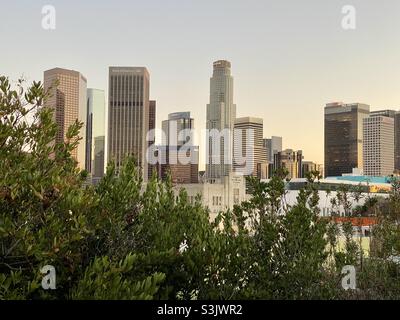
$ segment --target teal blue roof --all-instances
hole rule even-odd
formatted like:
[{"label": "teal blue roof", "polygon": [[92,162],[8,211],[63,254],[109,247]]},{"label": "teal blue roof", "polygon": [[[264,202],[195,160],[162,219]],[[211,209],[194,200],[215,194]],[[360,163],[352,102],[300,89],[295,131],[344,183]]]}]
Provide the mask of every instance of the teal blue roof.
[{"label": "teal blue roof", "polygon": [[334,179],[344,181],[360,182],[379,183],[390,183],[390,178],[392,177],[371,176],[338,176],[336,177],[328,177],[328,179]]}]

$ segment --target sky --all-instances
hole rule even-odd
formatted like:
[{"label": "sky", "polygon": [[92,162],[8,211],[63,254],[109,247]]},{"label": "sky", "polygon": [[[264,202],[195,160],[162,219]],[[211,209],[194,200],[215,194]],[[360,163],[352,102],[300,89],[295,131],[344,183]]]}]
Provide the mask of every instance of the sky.
[{"label": "sky", "polygon": [[[80,71],[88,80],[88,87],[108,90],[108,66],[146,66],[150,73],[150,97],[157,101],[157,128],[170,112],[190,111],[195,121],[195,129],[204,129],[206,120],[205,112],[209,97],[209,80],[212,74],[212,62],[223,58],[231,61],[234,80],[234,100],[237,106],[237,116],[256,116],[264,119],[264,137],[283,136],[283,148],[302,149],[306,160],[323,163],[323,119],[324,105],[329,102],[342,101],[346,103],[359,102],[369,104],[372,110],[387,108],[400,109],[400,0],[328,0],[239,0],[115,0],[111,1],[1,0],[0,23],[0,73],[16,80],[23,75],[29,82],[43,79],[43,71],[55,67],[60,67]],[[56,30],[42,29],[42,9],[43,5],[53,5],[56,10]],[[343,5],[352,5],[356,10],[356,29],[348,30],[342,29]]]}]

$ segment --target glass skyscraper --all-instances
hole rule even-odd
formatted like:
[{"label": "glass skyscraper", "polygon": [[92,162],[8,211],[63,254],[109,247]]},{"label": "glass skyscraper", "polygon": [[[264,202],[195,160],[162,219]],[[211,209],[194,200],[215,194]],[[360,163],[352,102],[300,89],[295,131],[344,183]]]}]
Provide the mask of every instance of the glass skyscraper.
[{"label": "glass skyscraper", "polygon": [[105,95],[103,90],[93,89],[87,89],[87,129],[86,134],[87,138],[86,149],[86,170],[91,174],[94,184],[104,175],[105,167]]},{"label": "glass skyscraper", "polygon": [[331,103],[326,105],[325,110],[325,126],[324,130],[325,142],[324,150],[325,156],[324,171],[325,169],[325,177],[336,176],[340,176],[343,174],[352,173],[352,168],[363,168],[363,119],[369,116],[370,109],[368,105],[357,103],[350,104],[336,103]]}]

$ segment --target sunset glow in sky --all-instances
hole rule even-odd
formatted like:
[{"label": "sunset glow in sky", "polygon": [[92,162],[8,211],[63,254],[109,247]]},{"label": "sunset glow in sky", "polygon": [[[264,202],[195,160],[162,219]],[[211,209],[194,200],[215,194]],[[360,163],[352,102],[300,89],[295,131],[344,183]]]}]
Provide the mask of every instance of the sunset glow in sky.
[{"label": "sunset glow in sky", "polygon": [[[88,87],[108,90],[108,66],[147,66],[151,77],[151,99],[157,100],[157,128],[170,112],[190,111],[195,120],[195,129],[205,129],[206,107],[209,97],[209,79],[212,73],[212,62],[219,59],[231,60],[235,84],[234,99],[237,106],[237,116],[255,116],[264,118],[264,137],[283,136],[283,148],[303,149],[305,159],[323,163],[323,110],[325,103],[333,101],[369,103],[371,110],[383,108],[400,109],[400,0],[354,0],[350,1],[292,0],[241,0],[201,0],[91,1],[15,0],[2,3],[0,14],[0,73],[16,80],[22,75],[29,80],[42,80],[44,70],[59,67],[80,71],[88,80]],[[42,6],[50,4],[56,8],[57,18],[56,30],[52,31],[41,29]],[[355,30],[343,30],[341,25],[343,5],[352,4],[356,9],[357,26]]]}]

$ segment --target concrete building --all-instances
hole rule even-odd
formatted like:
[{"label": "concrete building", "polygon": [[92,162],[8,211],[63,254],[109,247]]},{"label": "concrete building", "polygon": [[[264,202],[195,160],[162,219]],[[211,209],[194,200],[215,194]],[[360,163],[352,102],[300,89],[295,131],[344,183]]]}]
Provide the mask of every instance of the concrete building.
[{"label": "concrete building", "polygon": [[394,119],[394,169],[396,173],[400,173],[400,112],[392,109],[382,109],[384,110],[372,111],[370,112],[370,116],[382,116],[392,118]]},{"label": "concrete building", "polygon": [[49,92],[49,97],[44,103],[44,107],[49,107],[54,109],[54,119],[58,127],[56,139],[56,143],[64,142],[68,128],[77,120],[83,122],[83,126],[80,131],[79,136],[81,139],[77,148],[72,151],[72,155],[80,169],[85,169],[86,137],[87,113],[87,80],[83,75],[76,71],[59,68],[55,68],[44,72],[44,89]]},{"label": "concrete building", "polygon": [[378,114],[371,114],[371,116],[363,119],[363,160],[364,158],[363,166],[364,174],[368,176],[387,176],[393,174],[394,168],[394,118],[392,117],[382,116]]},{"label": "concrete building", "polygon": [[322,175],[321,168],[317,163],[310,161],[302,161],[302,167],[301,178],[306,178],[308,173],[311,173],[317,171]]},{"label": "concrete building", "polygon": [[246,194],[246,184],[244,176],[239,176],[233,173],[223,178],[220,183],[183,184],[175,186],[175,193],[178,194],[181,189],[184,188],[188,195],[190,203],[195,203],[196,196],[200,195],[202,204],[210,210],[210,217],[212,222],[219,212],[229,209],[233,209],[234,205],[238,204],[249,199],[249,195]]},{"label": "concrete building", "polygon": [[394,165],[395,169],[399,174],[400,172],[400,113],[398,110],[395,114],[394,121],[395,121],[394,125],[395,135],[395,153],[394,158],[395,156],[395,161]]},{"label": "concrete building", "polygon": [[199,146],[189,146],[184,149],[176,146],[157,146],[157,154],[159,161],[157,166],[158,176],[165,180],[169,174],[173,184],[194,184],[199,182],[199,172],[198,168],[199,150]]},{"label": "concrete building", "polygon": [[108,131],[108,158],[115,160],[117,168],[121,165],[124,158],[128,155],[133,155],[142,171],[144,181],[148,181],[148,169],[147,154],[149,143],[147,136],[149,129],[150,108],[149,89],[150,76],[148,70],[144,67],[109,67],[109,74]]},{"label": "concrete building", "polygon": [[274,170],[283,169],[283,168],[287,170],[289,179],[300,178],[302,177],[302,164],[303,156],[301,150],[295,151],[291,149],[286,149],[274,155]]},{"label": "concrete building", "polygon": [[243,117],[235,119],[234,131],[234,156],[233,161],[235,173],[247,176],[252,176],[260,178],[258,179],[263,179],[267,178],[268,168],[267,155],[266,150],[263,144],[263,119],[254,117]]},{"label": "concrete building", "polygon": [[185,184],[198,183],[199,146],[193,146],[194,119],[190,117],[190,112],[177,112],[169,114],[168,119],[162,122],[163,135],[162,139],[163,145],[158,147],[159,164],[158,169],[159,175],[162,179],[166,179],[167,175],[170,174],[173,183],[178,184]]},{"label": "concrete building", "polygon": [[326,177],[333,176],[340,176],[346,173],[351,173],[353,168],[363,168],[363,119],[369,116],[369,106],[364,104],[356,103],[351,104],[335,103],[328,103],[325,108],[325,126],[324,130],[325,142],[324,148],[325,158],[324,168]]},{"label": "concrete building", "polygon": [[228,176],[232,170],[233,144],[233,138],[234,122],[236,118],[236,106],[233,102],[233,78],[231,74],[231,65],[230,61],[220,60],[213,63],[213,75],[210,80],[210,101],[207,106],[206,123],[206,127],[209,133],[207,138],[206,155],[206,177],[208,181],[213,182],[222,181],[224,176]]},{"label": "concrete building", "polygon": [[162,128],[163,134],[162,141],[162,145],[178,146],[182,146],[189,141],[190,138],[192,138],[189,131],[194,129],[194,119],[190,117],[190,112],[176,112],[168,115],[168,119],[163,121],[162,122]]}]

